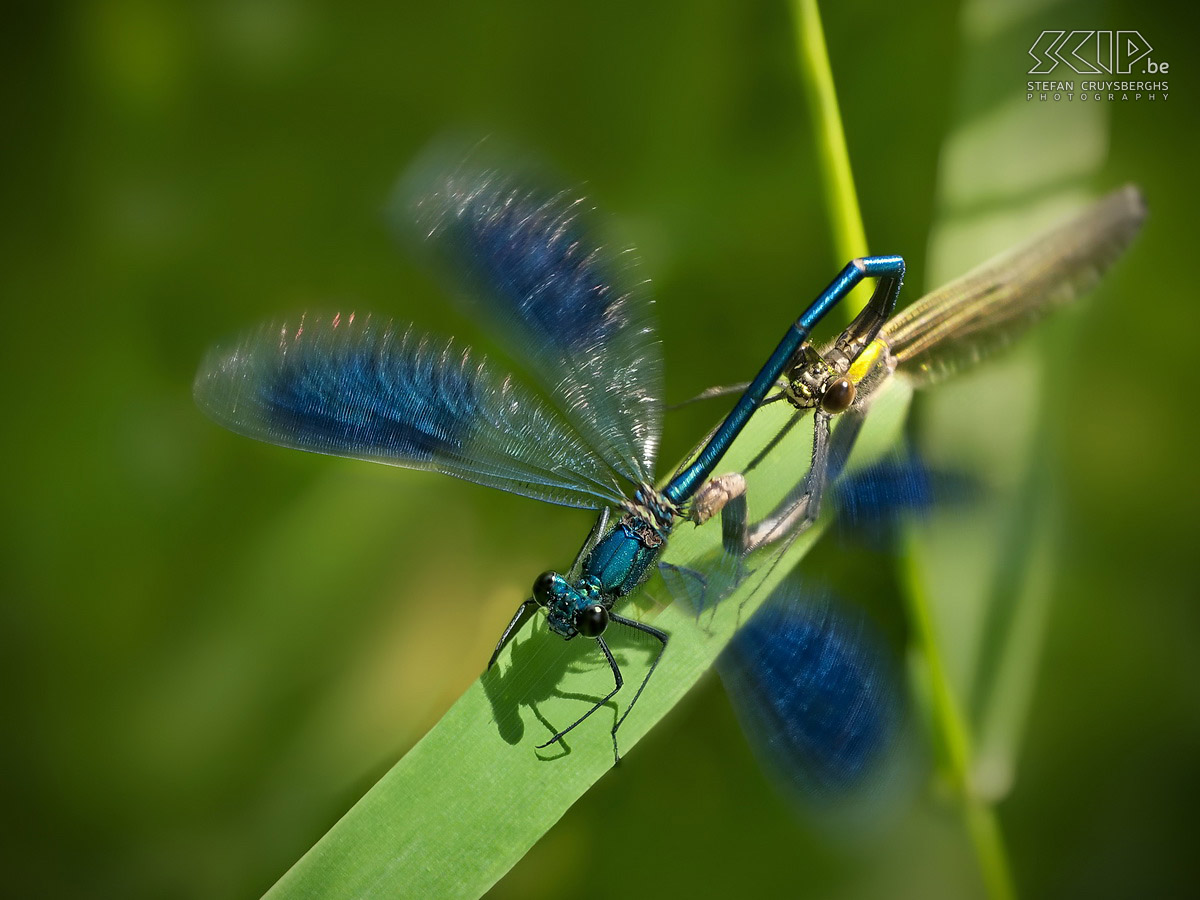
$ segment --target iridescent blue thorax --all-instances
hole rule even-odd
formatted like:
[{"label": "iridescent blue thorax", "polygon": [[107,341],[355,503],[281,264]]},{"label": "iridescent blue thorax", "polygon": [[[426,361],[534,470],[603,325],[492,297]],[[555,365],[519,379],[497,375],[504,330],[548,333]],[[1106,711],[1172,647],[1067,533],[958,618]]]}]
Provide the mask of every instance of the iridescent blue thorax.
[{"label": "iridescent blue thorax", "polygon": [[627,514],[602,538],[584,562],[583,571],[584,578],[593,578],[604,593],[616,598],[629,593],[644,579],[647,569],[657,558],[665,541],[664,528],[652,526],[639,517]]}]

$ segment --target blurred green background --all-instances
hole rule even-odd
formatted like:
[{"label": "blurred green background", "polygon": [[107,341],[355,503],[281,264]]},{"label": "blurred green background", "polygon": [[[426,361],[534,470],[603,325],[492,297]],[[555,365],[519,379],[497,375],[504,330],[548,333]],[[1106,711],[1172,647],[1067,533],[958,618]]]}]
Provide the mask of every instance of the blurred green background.
[{"label": "blurred green background", "polygon": [[[381,213],[391,183],[427,141],[449,131],[495,132],[540,154],[590,193],[638,250],[657,299],[672,401],[751,373],[799,307],[843,262],[834,258],[786,6],[778,3],[436,4],[110,0],[13,8],[3,30],[3,355],[7,391],[4,601],[4,871],[10,896],[175,897],[258,896],[430,726],[475,676],[535,572],[570,560],[590,518],[448,479],[285,451],[236,437],[208,423],[191,404],[190,380],[206,346],[260,320],[313,306],[370,309],[488,345],[487,335],[449,310],[433,280],[392,244]],[[1196,542],[1194,280],[1196,102],[1186,58],[1194,31],[1178,4],[1130,2],[1050,10],[1045,28],[1137,28],[1172,67],[1169,101],[1109,103],[1111,146],[1097,187],[1138,181],[1152,211],[1141,240],[1081,315],[1047,442],[1063,502],[1048,636],[1014,791],[998,808],[1019,885],[1028,896],[1157,896],[1197,883],[1195,808],[1200,791],[1200,613],[1191,562]],[[901,826],[855,847],[795,820],[755,766],[716,679],[711,679],[575,807],[493,891],[499,897],[723,895],[964,897],[981,893],[974,861],[955,815],[931,796]],[[909,259],[908,300],[920,292],[942,148],[970,65],[959,36],[975,26],[954,1],[919,5],[848,2],[822,11],[871,248]],[[694,407],[669,418],[661,461],[669,465],[709,426],[714,410]],[[1023,95],[1029,59],[1020,52],[983,82],[999,98]]]}]

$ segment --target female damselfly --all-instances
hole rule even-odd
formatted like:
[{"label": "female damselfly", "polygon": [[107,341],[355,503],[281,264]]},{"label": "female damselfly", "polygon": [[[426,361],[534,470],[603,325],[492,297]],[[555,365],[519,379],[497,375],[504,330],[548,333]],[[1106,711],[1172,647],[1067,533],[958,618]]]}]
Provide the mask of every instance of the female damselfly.
[{"label": "female damselfly", "polygon": [[[1091,289],[1134,239],[1145,217],[1145,203],[1139,190],[1131,184],[1110,193],[1076,215],[983,264],[941,288],[927,294],[893,317],[896,293],[878,289],[848,328],[830,345],[819,351],[806,341],[800,345],[778,384],[778,393],[764,399],[764,404],[785,401],[797,410],[778,435],[746,468],[752,470],[809,411],[814,413],[812,454],[805,479],[774,510],[751,526],[745,525],[744,504],[730,505],[745,489],[741,472],[713,478],[697,492],[689,512],[699,525],[718,512],[736,511],[725,523],[727,550],[744,553],[783,538],[793,538],[818,517],[823,488],[842,471],[872,402],[893,377],[899,376],[917,388],[931,385],[1014,341],[1037,321]],[[745,386],[711,388],[695,399],[742,391]],[[842,420],[831,441],[831,422],[836,416]]]},{"label": "female damselfly", "polygon": [[[744,557],[768,544],[789,543],[816,523],[824,494],[832,493],[834,514],[853,528],[891,525],[901,515],[971,498],[962,474],[933,471],[912,453],[902,453],[851,471],[846,467],[870,408],[895,378],[921,388],[979,362],[995,349],[1016,339],[1035,322],[1093,287],[1138,234],[1146,212],[1141,192],[1129,185],[1102,198],[1072,218],[984,264],[891,317],[880,294],[838,339],[820,353],[807,344],[798,350],[776,396],[797,408],[774,443],[780,442],[808,410],[815,410],[811,466],[793,492],[751,527],[746,525],[742,475],[736,472],[711,481],[700,493],[692,513],[725,514],[725,552]],[[857,614],[786,587],[775,592],[736,635],[717,663],[744,728],[758,755],[793,795],[808,801],[842,797],[870,782],[878,784],[902,728],[900,667]],[[773,450],[770,443],[746,468],[756,467]],[[777,452],[770,457],[773,471],[781,464]],[[830,438],[832,418],[842,418]]]}]

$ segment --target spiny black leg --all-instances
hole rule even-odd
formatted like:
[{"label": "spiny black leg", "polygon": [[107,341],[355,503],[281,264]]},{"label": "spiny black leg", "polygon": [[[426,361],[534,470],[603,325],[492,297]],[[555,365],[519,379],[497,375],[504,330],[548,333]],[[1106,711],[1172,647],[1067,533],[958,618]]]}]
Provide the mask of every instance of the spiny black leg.
[{"label": "spiny black leg", "polygon": [[[709,387],[693,397],[675,404],[665,406],[666,411],[674,411],[703,400],[741,394],[750,386],[750,382],[745,382],[733,385]],[[779,394],[763,401],[761,405],[765,405],[783,399],[783,395]]]},{"label": "spiny black leg", "polygon": [[666,411],[673,411],[706,399],[716,398],[743,393],[749,386],[749,381],[740,384],[716,386],[705,389],[695,396],[676,404],[665,406]]},{"label": "spiny black leg", "polygon": [[722,536],[722,544],[725,551],[730,554],[739,557],[745,552],[747,541],[747,525],[748,513],[746,495],[742,494],[729,500],[721,512]]},{"label": "spiny black leg", "polygon": [[528,618],[534,614],[537,608],[537,602],[531,598],[521,603],[509,624],[504,631],[488,663],[487,669],[491,668],[506,645],[520,629]]},{"label": "spiny black leg", "polygon": [[623,687],[623,678],[615,660],[607,645],[600,636],[595,639],[597,644],[604,654],[612,670],[615,680],[615,688],[572,724],[556,734],[546,742],[536,747],[542,749],[558,741],[607,703]]},{"label": "spiny black leg", "polygon": [[[750,531],[749,527],[747,498],[744,491],[729,498],[721,510],[722,547],[724,555],[719,566],[719,578],[715,569],[714,576],[726,592],[741,581],[745,560],[750,548]],[[711,609],[714,617],[719,603],[727,593],[712,598]]]},{"label": "spiny black leg", "polygon": [[617,741],[617,731],[637,702],[665,652],[669,639],[669,635],[661,630],[637,621],[610,612],[610,621],[644,632],[660,640],[661,648],[629,705],[613,727],[612,734],[615,764],[620,762]]},{"label": "spiny black leg", "polygon": [[840,416],[839,425],[829,444],[826,483],[831,485],[840,478],[860,434],[866,418],[866,409],[856,406]]},{"label": "spiny black leg", "polygon": [[[536,703],[530,700],[529,706],[534,715],[541,724],[545,726],[547,730],[553,730],[554,727],[540,711]],[[564,740],[561,744],[562,753],[558,756],[547,756],[542,758],[549,760],[557,759],[572,753],[569,747]]]},{"label": "spiny black leg", "polygon": [[814,439],[809,471],[799,485],[783,499],[773,512],[757,524],[746,540],[746,551],[750,552],[782,538],[794,538],[810,527],[818,518],[822,495],[829,478],[829,453],[830,415],[819,409],[814,416]]}]

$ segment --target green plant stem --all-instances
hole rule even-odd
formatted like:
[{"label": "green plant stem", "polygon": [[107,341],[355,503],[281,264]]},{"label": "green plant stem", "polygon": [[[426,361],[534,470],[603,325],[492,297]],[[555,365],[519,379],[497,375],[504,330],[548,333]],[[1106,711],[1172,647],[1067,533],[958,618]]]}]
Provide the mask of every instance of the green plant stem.
[{"label": "green plant stem", "polygon": [[1015,894],[1006,848],[994,809],[974,791],[971,776],[971,736],[954,695],[949,676],[944,665],[925,582],[919,567],[915,541],[908,537],[904,545],[902,588],[917,650],[925,669],[929,694],[933,730],[939,740],[943,764],[963,816],[965,826],[972,844],[988,894],[994,900],[1011,900]]},{"label": "green plant stem", "polygon": [[[801,78],[806,94],[821,167],[823,186],[832,226],[837,266],[868,253],[868,246],[860,210],[820,16],[816,0],[792,0],[796,46]],[[838,309],[847,322],[865,305],[869,293],[861,285]]]},{"label": "green plant stem", "polygon": [[[932,727],[942,747],[949,776],[990,897],[994,900],[1008,900],[1015,896],[1006,850],[994,809],[973,791],[970,773],[972,756],[970,732],[955,700],[936,635],[928,597],[915,562],[916,546],[909,540],[904,557],[908,562],[901,584],[930,691]],[[796,42],[801,78],[808,99],[839,266],[843,261],[868,254],[868,249],[823,30],[816,0],[792,0]],[[848,317],[866,305],[865,292],[840,306]]]}]

